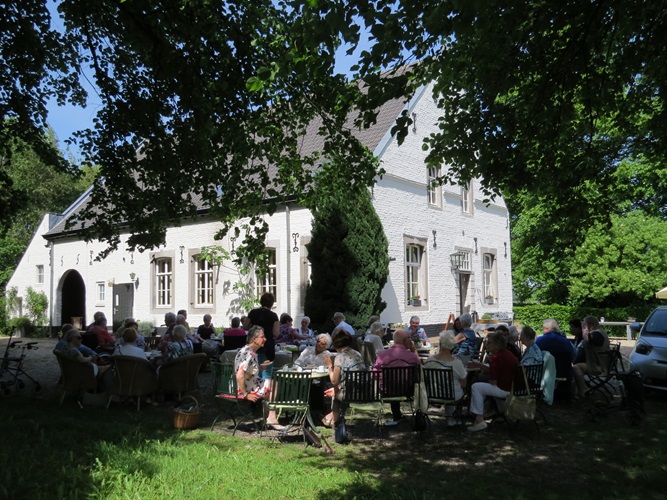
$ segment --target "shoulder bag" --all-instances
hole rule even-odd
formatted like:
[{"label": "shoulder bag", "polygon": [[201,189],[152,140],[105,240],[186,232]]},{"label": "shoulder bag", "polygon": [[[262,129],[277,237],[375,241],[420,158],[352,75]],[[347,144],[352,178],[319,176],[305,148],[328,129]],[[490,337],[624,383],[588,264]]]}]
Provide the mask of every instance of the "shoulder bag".
[{"label": "shoulder bag", "polygon": [[[527,420],[531,421],[535,419],[536,409],[536,398],[530,395],[522,396],[517,396],[513,394],[514,390],[514,384],[513,382],[511,391],[506,400],[506,404],[505,415],[511,420]],[[520,365],[524,380],[525,386],[528,390],[529,386],[524,366]]]}]

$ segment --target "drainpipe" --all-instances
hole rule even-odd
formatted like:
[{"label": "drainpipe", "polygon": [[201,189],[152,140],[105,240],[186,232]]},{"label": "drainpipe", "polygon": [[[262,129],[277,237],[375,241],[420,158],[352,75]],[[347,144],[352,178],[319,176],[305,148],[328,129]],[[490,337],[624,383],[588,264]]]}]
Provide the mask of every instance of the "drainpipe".
[{"label": "drainpipe", "polygon": [[291,257],[290,236],[291,232],[290,215],[290,210],[287,202],[285,205],[286,223],[286,242],[287,264],[287,278],[286,282],[287,286],[286,294],[287,304],[287,313],[291,315]]},{"label": "drainpipe", "polygon": [[53,240],[48,242],[49,250],[49,265],[50,269],[49,274],[50,275],[49,280],[49,337],[53,336],[53,314],[54,310],[53,295],[54,268],[54,245]]}]

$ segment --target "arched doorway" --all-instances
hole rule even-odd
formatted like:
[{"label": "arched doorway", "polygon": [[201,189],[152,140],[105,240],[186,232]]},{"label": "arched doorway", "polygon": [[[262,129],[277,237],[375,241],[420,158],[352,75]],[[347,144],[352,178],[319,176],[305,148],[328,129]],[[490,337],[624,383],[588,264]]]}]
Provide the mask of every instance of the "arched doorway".
[{"label": "arched doorway", "polygon": [[61,324],[70,323],[76,328],[80,329],[84,329],[86,324],[85,312],[86,308],[85,299],[85,284],[79,272],[73,270],[69,270],[62,280],[61,293],[62,300],[61,313]]}]

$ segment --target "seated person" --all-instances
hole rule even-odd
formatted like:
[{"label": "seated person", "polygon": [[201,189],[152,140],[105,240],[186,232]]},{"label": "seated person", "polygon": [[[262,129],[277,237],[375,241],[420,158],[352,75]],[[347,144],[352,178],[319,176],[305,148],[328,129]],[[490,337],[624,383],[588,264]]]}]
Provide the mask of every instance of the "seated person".
[{"label": "seated person", "polygon": [[476,354],[477,340],[476,341],[477,335],[471,328],[472,324],[472,317],[469,313],[462,314],[460,318],[462,331],[456,335],[455,339],[458,345],[457,356],[467,356],[471,357]]},{"label": "seated person", "polygon": [[607,334],[600,326],[598,320],[595,316],[586,316],[583,321],[583,339],[584,361],[574,365],[573,370],[576,386],[578,398],[583,398],[586,394],[587,388],[584,376],[587,374],[597,375],[605,372],[606,368],[600,358],[599,353],[604,351],[608,351],[610,347],[609,339]]},{"label": "seated person", "polygon": [[275,341],[276,344],[284,344],[295,345],[295,330],[292,326],[293,320],[291,316],[286,313],[281,313],[280,319],[279,334]]},{"label": "seated person", "polygon": [[[410,330],[396,330],[393,335],[394,344],[389,348],[378,353],[373,369],[379,370],[385,367],[392,366],[405,366],[420,365],[421,363],[412,340]],[[384,423],[389,426],[397,425],[402,418],[401,410],[399,401],[392,401],[390,405],[392,413],[392,420]]]},{"label": "seated person", "polygon": [[506,342],[506,349],[512,353],[517,359],[517,361],[521,360],[521,354],[519,349],[510,339],[510,335],[508,326],[503,325],[499,325],[495,331],[503,336]]},{"label": "seated person", "polygon": [[233,317],[231,321],[231,328],[225,329],[224,334],[225,337],[245,337],[247,333],[241,326],[241,319],[237,317]]},{"label": "seated person", "polygon": [[117,346],[114,355],[133,356],[142,359],[147,359],[144,350],[136,345],[137,337],[137,333],[135,329],[131,327],[126,327],[122,334],[123,344]]},{"label": "seated person", "polygon": [[[63,324],[61,328],[61,333],[59,339],[52,352],[63,352],[68,349],[68,342],[66,336],[68,332],[75,328],[70,324]],[[85,356],[88,357],[97,358],[97,352],[90,348],[84,345],[79,342],[78,350]]]},{"label": "seated person", "polygon": [[329,357],[329,353],[327,349],[331,346],[332,340],[328,334],[324,333],[317,336],[315,345],[306,347],[299,357],[294,363],[302,367],[311,366],[324,366],[325,364],[324,358]]},{"label": "seated person", "polygon": [[247,345],[240,349],[236,355],[234,363],[234,370],[237,383],[237,389],[238,397],[244,399],[255,402],[268,397],[270,390],[270,380],[264,381],[259,375],[271,362],[267,360],[261,365],[258,363],[257,350],[263,347],[266,340],[263,328],[258,326],[253,326],[248,333],[248,341]]},{"label": "seated person", "polygon": [[557,392],[561,391],[560,387],[564,387],[567,392],[567,397],[569,397],[569,387],[573,377],[572,364],[575,353],[574,345],[560,332],[558,322],[553,318],[543,321],[543,334],[536,339],[535,344],[539,347],[541,351],[549,351],[554,358],[556,367],[556,377],[566,381],[566,385],[558,384]]},{"label": "seated person", "polygon": [[515,368],[519,364],[516,356],[506,349],[507,342],[501,333],[493,332],[487,335],[487,350],[492,354],[490,359],[489,366],[485,367],[477,361],[471,361],[470,365],[479,367],[488,371],[489,377],[489,382],[477,382],[472,385],[470,411],[475,417],[473,425],[469,427],[468,431],[480,431],[486,428],[487,424],[484,419],[484,402],[486,397],[506,398],[512,386]]},{"label": "seated person", "polygon": [[204,323],[197,328],[197,334],[204,340],[210,340],[211,336],[215,335],[215,328],[212,322],[212,316],[209,314],[204,314],[203,319]]},{"label": "seated person", "polygon": [[115,349],[116,340],[112,334],[110,334],[107,328],[107,318],[101,315],[95,322],[94,326],[90,330],[92,333],[96,334],[98,342],[98,351],[106,352],[112,354]]},{"label": "seated person", "polygon": [[193,346],[191,341],[187,337],[188,331],[184,325],[180,324],[174,327],[171,336],[171,340],[165,349],[161,363],[162,364],[177,358],[193,354]]},{"label": "seated person", "polygon": [[408,331],[413,339],[417,338],[424,343],[428,343],[428,338],[426,334],[424,329],[420,327],[420,318],[417,316],[411,316],[409,323],[409,327]]},{"label": "seated person", "polygon": [[543,364],[543,357],[542,352],[538,345],[535,342],[536,333],[530,326],[524,326],[521,331],[520,335],[520,339],[522,343],[526,348],[520,361],[522,365],[526,365]]},{"label": "seated person", "polygon": [[81,344],[82,336],[78,330],[72,329],[67,332],[65,337],[67,342],[67,348],[63,350],[63,354],[81,363],[90,365],[93,372],[96,377],[101,377],[110,367],[110,365],[102,366],[95,364],[96,357],[87,357],[83,355],[79,349]]},{"label": "seated person", "polygon": [[324,363],[328,367],[330,383],[334,386],[325,392],[325,396],[333,397],[332,404],[332,412],[324,419],[323,423],[328,427],[337,422],[341,413],[343,395],[342,391],[344,379],[344,370],[348,369],[352,369],[356,370],[365,369],[363,358],[359,352],[352,349],[353,339],[351,334],[343,327],[339,327],[334,330],[332,337],[332,344],[337,353],[334,360],[327,355],[324,359]]},{"label": "seated person", "polygon": [[384,346],[382,341],[382,337],[385,331],[385,327],[378,321],[371,324],[370,329],[364,339],[364,343],[370,343],[374,346],[376,355],[384,350]]},{"label": "seated person", "polygon": [[[440,333],[439,338],[439,351],[435,355],[431,355],[426,361],[424,367],[437,368],[444,366],[451,367],[454,380],[454,399],[457,401],[463,398],[468,376],[466,369],[460,359],[456,358],[452,355],[452,350],[456,347],[455,335],[453,331],[446,330]],[[446,405],[447,423],[448,426],[453,426],[459,423],[453,416],[455,409],[455,405]]]},{"label": "seated person", "polygon": [[303,316],[301,321],[301,325],[299,329],[297,329],[297,333],[302,341],[306,341],[310,344],[314,340],[315,336],[315,332],[311,329],[309,327],[311,320],[308,316]]}]

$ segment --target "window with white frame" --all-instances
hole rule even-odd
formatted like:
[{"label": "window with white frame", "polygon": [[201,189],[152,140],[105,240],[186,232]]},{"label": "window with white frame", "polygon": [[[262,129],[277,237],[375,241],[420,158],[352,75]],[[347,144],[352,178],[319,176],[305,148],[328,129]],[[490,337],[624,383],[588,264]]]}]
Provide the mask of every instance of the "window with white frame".
[{"label": "window with white frame", "polygon": [[495,283],[496,282],[495,275],[495,255],[486,252],[483,256],[483,268],[484,290],[484,297],[486,302],[493,303],[497,295]]},{"label": "window with white frame", "polygon": [[441,172],[439,167],[428,167],[428,197],[430,206],[438,207],[442,207],[442,186],[433,184],[440,176]]},{"label": "window with white frame", "polygon": [[44,265],[37,265],[36,268],[36,275],[37,283],[39,284],[43,284],[44,282]]},{"label": "window with white frame", "polygon": [[461,255],[460,260],[460,265],[459,270],[462,271],[468,271],[468,272],[472,270],[471,261],[471,253],[468,251],[458,251]]},{"label": "window with white frame", "polygon": [[422,239],[407,237],[405,239],[405,289],[407,304],[410,306],[419,306],[424,305],[427,300],[428,288],[427,271],[426,252],[425,252],[427,241],[426,239]]},{"label": "window with white frame", "polygon": [[472,214],[473,202],[473,192],[472,181],[469,181],[466,186],[461,188],[461,205],[463,213]]},{"label": "window with white frame", "polygon": [[97,303],[103,303],[105,302],[106,292],[106,287],[104,282],[98,282],[97,284],[96,282],[97,296]]},{"label": "window with white frame", "polygon": [[155,303],[157,307],[168,307],[172,305],[172,284],[173,280],[172,271],[172,258],[159,258],[155,260]]},{"label": "window with white frame", "polygon": [[195,299],[195,307],[205,307],[213,305],[214,295],[214,285],[213,266],[209,261],[202,259],[198,255],[193,258],[195,262],[194,267]]},{"label": "window with white frame", "polygon": [[264,269],[257,268],[255,275],[255,291],[256,297],[260,297],[262,294],[267,292],[272,293],[277,301],[277,257],[275,248],[267,248],[266,253],[266,268]]}]

